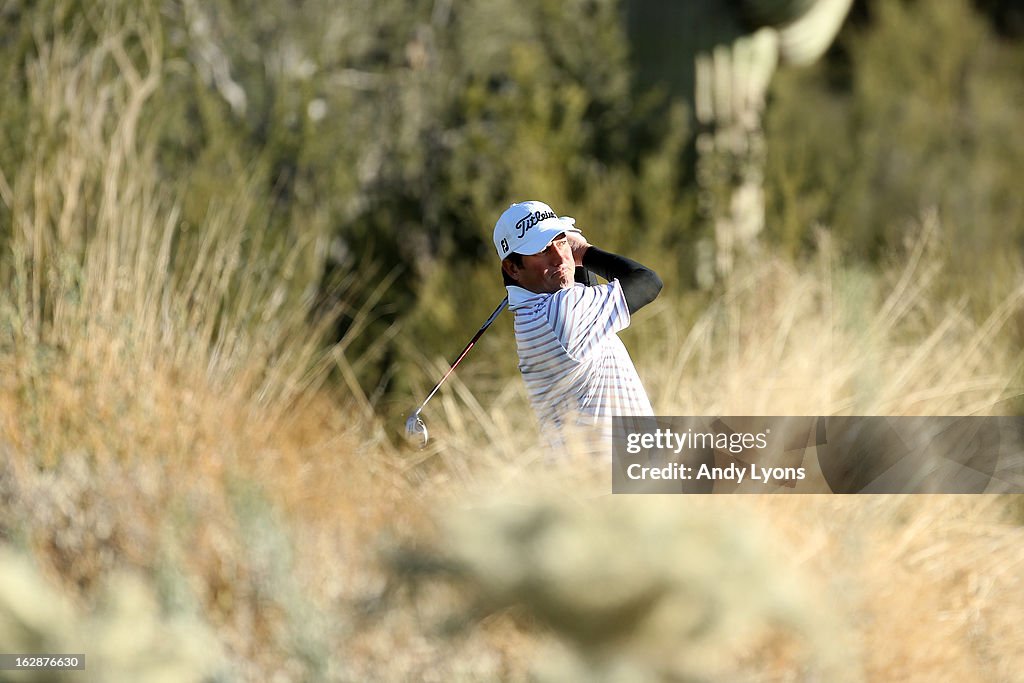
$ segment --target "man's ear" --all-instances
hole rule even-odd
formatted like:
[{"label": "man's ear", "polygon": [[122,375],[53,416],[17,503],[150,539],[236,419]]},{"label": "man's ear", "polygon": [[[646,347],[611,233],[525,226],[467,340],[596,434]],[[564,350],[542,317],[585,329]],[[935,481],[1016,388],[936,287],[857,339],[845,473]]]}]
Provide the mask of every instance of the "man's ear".
[{"label": "man's ear", "polygon": [[518,282],[519,280],[519,269],[510,259],[504,259],[501,264],[503,272],[510,278]]}]

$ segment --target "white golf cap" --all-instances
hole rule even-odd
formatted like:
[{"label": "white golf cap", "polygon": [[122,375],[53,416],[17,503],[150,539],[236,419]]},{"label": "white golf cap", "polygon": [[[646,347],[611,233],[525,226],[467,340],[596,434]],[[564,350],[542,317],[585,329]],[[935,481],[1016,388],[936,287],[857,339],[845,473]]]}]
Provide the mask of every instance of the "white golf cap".
[{"label": "white golf cap", "polygon": [[551,241],[558,235],[565,232],[581,232],[574,225],[576,219],[569,217],[560,217],[545,203],[538,201],[524,201],[510,205],[499,218],[494,228],[493,239],[498,256],[502,260],[513,252],[525,255],[536,254],[544,250]]}]

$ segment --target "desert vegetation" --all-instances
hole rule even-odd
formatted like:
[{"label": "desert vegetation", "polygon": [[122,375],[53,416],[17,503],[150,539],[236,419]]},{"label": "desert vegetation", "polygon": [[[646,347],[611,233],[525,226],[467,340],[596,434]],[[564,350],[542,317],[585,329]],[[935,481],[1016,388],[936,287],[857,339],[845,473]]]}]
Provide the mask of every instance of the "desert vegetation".
[{"label": "desert vegetation", "polygon": [[503,295],[489,240],[496,213],[512,199],[541,198],[575,218],[594,243],[632,254],[662,274],[667,289],[623,336],[660,414],[1018,415],[1020,405],[1024,143],[1015,133],[1024,96],[1020,16],[1009,2],[860,2],[828,58],[812,69],[779,73],[766,116],[768,231],[759,253],[713,290],[698,290],[693,275],[698,229],[688,111],[659,91],[635,91],[616,2],[304,2],[104,2],[0,2],[0,67],[5,83],[0,130],[0,650],[85,653],[86,672],[0,672],[0,680],[486,680],[1013,681],[1024,667],[1024,507],[1017,496],[833,496],[611,497],[605,464],[572,458],[553,464],[540,447],[516,367],[510,320],[500,319],[428,409],[432,440],[422,452],[400,441],[402,422]]}]

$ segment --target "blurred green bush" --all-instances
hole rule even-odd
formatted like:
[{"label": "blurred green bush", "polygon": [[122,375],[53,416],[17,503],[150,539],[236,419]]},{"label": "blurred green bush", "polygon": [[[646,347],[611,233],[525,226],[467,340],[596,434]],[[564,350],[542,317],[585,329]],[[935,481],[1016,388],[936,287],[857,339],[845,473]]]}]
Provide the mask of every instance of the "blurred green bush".
[{"label": "blurred green bush", "polygon": [[[996,28],[964,0],[940,2],[870,2],[870,21],[850,24],[828,63],[804,72],[781,72],[767,116],[769,228],[776,242],[794,254],[811,244],[810,226],[820,222],[838,237],[837,244],[848,256],[874,263],[899,253],[924,211],[936,210],[942,223],[941,251],[946,263],[943,295],[971,297],[976,312],[988,310],[1016,284],[1024,226],[1024,201],[1019,188],[1024,159],[1024,139],[1016,133],[1024,97],[1024,53],[1019,42],[999,37]],[[986,7],[997,18],[997,7]]]}]

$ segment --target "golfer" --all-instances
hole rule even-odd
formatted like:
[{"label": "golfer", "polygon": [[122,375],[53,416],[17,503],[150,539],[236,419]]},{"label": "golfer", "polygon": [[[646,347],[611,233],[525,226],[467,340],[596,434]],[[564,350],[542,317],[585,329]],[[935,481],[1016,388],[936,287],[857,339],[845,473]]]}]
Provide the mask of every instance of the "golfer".
[{"label": "golfer", "polygon": [[[546,204],[536,200],[512,204],[497,220],[493,236],[508,293],[509,307],[513,314],[520,369],[542,432],[553,445],[561,445],[566,431],[579,427],[603,440],[610,437],[611,415],[653,415],[652,407],[632,361],[617,333],[629,325],[631,315],[657,297],[663,285],[657,274],[633,260],[590,246],[571,217],[560,217]],[[577,266],[608,280],[606,284],[587,286],[574,281]]]}]

